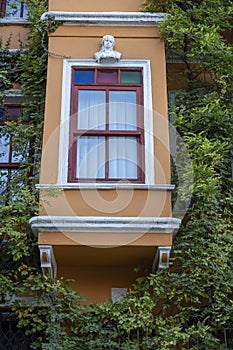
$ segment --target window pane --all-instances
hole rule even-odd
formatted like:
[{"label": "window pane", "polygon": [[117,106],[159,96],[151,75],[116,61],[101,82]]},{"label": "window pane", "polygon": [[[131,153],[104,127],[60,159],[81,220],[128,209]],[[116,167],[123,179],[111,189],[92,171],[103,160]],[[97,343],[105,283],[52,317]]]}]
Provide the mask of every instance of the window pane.
[{"label": "window pane", "polygon": [[120,80],[121,84],[140,84],[141,82],[141,73],[138,71],[121,71],[121,78]]},{"label": "window pane", "polygon": [[75,70],[74,73],[74,83],[94,83],[94,70]]},{"label": "window pane", "polygon": [[18,163],[24,161],[29,154],[29,149],[30,145],[29,143],[25,146],[27,147],[21,147],[23,148],[17,151],[14,150],[14,143],[12,142],[13,143],[12,146],[13,150],[12,151],[12,163]]},{"label": "window pane", "polygon": [[2,109],[0,106],[0,120],[1,122],[4,118],[5,116],[5,112],[3,107]]},{"label": "window pane", "polygon": [[28,5],[29,4],[25,3],[23,5],[23,17],[26,18],[28,17]]},{"label": "window pane", "polygon": [[6,189],[8,180],[8,170],[4,169],[1,169],[0,167],[0,194],[3,194]]},{"label": "window pane", "polygon": [[137,179],[137,141],[135,137],[110,137],[109,140],[109,178],[126,179]]},{"label": "window pane", "polygon": [[6,16],[9,17],[20,17],[21,13],[21,8],[22,4],[21,1],[17,0],[7,0],[6,5]]},{"label": "window pane", "polygon": [[97,73],[97,83],[101,83],[110,84],[108,83],[116,84],[117,82],[117,70],[98,70]]},{"label": "window pane", "polygon": [[77,143],[77,159],[76,178],[105,178],[105,137],[87,137],[79,137]]},{"label": "window pane", "polygon": [[106,99],[106,95],[105,91],[91,90],[79,90],[78,95],[78,129],[85,130],[93,129],[97,130],[101,130],[105,129],[106,117],[106,107],[105,103]]},{"label": "window pane", "polygon": [[9,163],[10,153],[10,136],[9,134],[1,135],[2,129],[1,127],[0,130],[0,163]]},{"label": "window pane", "polygon": [[6,116],[8,120],[17,120],[22,114],[21,106],[12,106],[8,105],[7,107],[6,105]]},{"label": "window pane", "polygon": [[136,105],[136,91],[124,91],[109,91],[109,130],[137,130]]}]

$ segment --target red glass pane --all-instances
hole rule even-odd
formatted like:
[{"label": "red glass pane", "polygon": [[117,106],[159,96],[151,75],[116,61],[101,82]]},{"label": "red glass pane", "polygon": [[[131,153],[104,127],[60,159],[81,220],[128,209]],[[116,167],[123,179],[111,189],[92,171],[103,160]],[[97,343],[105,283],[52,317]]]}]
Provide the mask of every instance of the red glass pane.
[{"label": "red glass pane", "polygon": [[116,84],[117,82],[117,70],[110,70],[104,69],[106,70],[98,70],[97,73],[97,83],[112,84]]},{"label": "red glass pane", "polygon": [[6,116],[8,120],[17,120],[22,114],[22,110],[21,106],[12,106],[8,105],[7,107],[6,105]]}]

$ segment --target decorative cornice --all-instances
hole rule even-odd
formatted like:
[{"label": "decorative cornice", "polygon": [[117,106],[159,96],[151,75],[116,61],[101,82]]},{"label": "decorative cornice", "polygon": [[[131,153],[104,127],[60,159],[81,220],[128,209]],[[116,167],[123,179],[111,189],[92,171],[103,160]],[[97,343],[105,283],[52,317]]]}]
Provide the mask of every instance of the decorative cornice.
[{"label": "decorative cornice", "polygon": [[48,18],[52,18],[56,21],[63,22],[64,25],[94,26],[98,25],[101,26],[136,26],[140,27],[151,26],[159,26],[160,23],[164,21],[165,13],[134,12],[69,12],[52,11],[44,13],[41,17],[41,20],[47,20]]},{"label": "decorative cornice", "polygon": [[97,217],[87,216],[89,217],[81,216],[37,216],[30,219],[31,228],[34,234],[37,234],[39,230],[46,232],[62,232],[67,233],[78,232],[87,233],[104,232],[125,233],[129,232],[144,233],[150,232],[151,233],[172,233],[179,228],[181,221],[180,219],[168,217]]},{"label": "decorative cornice", "polygon": [[51,189],[73,190],[75,189],[80,190],[113,190],[117,189],[126,190],[166,190],[164,191],[170,190],[174,190],[175,186],[176,185],[168,184],[159,184],[153,185],[147,184],[125,183],[120,182],[118,183],[79,183],[57,184],[37,184],[36,187],[38,189],[48,189],[53,190]]}]

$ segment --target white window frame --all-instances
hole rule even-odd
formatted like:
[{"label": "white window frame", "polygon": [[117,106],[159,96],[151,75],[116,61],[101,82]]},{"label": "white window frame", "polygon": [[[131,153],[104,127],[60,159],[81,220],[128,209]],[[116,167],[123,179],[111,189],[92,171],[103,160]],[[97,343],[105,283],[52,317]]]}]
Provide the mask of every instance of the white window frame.
[{"label": "white window frame", "polygon": [[96,67],[101,68],[105,67],[116,68],[143,68],[143,97],[144,119],[144,129],[145,151],[145,185],[154,185],[154,149],[153,126],[152,94],[151,89],[151,79],[150,60],[123,60],[113,65],[98,64],[93,60],[65,59],[63,62],[62,93],[60,126],[59,150],[57,186],[61,187],[65,186],[68,184],[73,187],[77,187],[79,183],[72,183],[68,182],[68,163],[69,141],[70,112],[71,90],[71,72],[73,67]]}]

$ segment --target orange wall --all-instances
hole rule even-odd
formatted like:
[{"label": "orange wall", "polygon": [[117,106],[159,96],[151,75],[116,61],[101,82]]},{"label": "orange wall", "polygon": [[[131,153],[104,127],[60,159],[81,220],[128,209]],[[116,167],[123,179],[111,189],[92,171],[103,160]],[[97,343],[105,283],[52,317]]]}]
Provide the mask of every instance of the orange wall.
[{"label": "orange wall", "polygon": [[59,269],[58,277],[63,277],[66,279],[72,279],[76,281],[70,285],[73,289],[81,294],[81,296],[87,298],[89,302],[103,302],[107,299],[111,299],[111,288],[130,288],[135,281],[137,277],[136,273],[134,271],[134,267],[126,267],[128,266],[120,267],[110,267],[106,266],[96,267],[95,266],[89,267],[84,266],[78,267],[69,266],[67,267],[61,266]]},{"label": "orange wall", "polygon": [[59,11],[82,12],[95,12],[122,11],[127,12],[138,11],[143,5],[144,1],[140,0],[96,0],[95,1],[91,0],[65,0],[67,1],[61,0],[49,0],[49,11]]},{"label": "orange wall", "polygon": [[122,247],[101,249],[89,247],[59,247],[55,246],[54,251],[58,264],[58,276],[67,279],[72,279],[76,281],[71,284],[73,288],[91,301],[100,302],[111,298],[111,288],[130,288],[139,275],[133,269],[140,264],[140,266],[146,267],[151,270],[156,251],[156,247]]},{"label": "orange wall", "polygon": [[41,198],[44,209],[40,214],[52,216],[56,215],[77,216],[119,216],[158,217],[163,216],[167,217],[171,216],[171,191],[159,190],[142,190],[136,189],[128,190],[124,189],[112,190],[88,190],[84,189],[80,190],[75,189],[71,190],[55,190],[54,197],[52,190],[41,191]]},{"label": "orange wall", "polygon": [[9,39],[10,37],[10,49],[19,49],[20,47],[20,43],[21,41],[24,45],[27,41],[27,38],[29,33],[29,29],[25,26],[21,25],[5,25],[1,26],[1,33],[2,43],[3,47],[4,47]]}]

